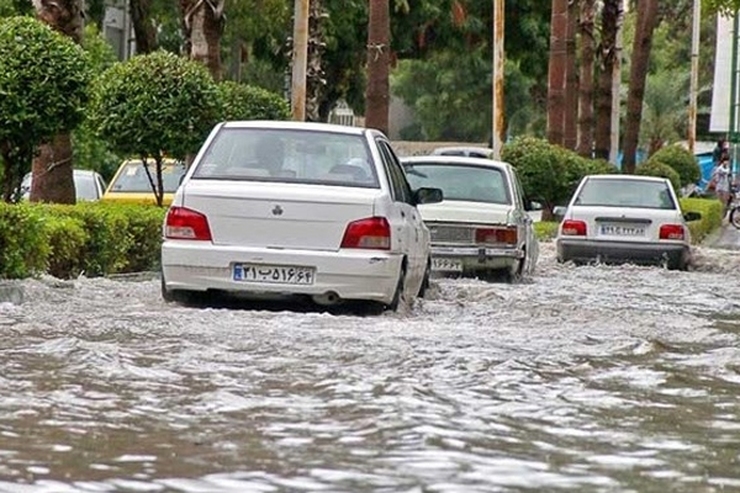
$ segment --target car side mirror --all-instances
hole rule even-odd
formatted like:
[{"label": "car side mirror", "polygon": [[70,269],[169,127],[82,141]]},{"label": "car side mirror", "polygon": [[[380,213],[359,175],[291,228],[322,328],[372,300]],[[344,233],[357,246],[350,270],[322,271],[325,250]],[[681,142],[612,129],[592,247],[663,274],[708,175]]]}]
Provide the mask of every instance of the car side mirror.
[{"label": "car side mirror", "polygon": [[443,201],[443,194],[442,190],[438,188],[433,188],[423,187],[418,189],[413,192],[413,198],[415,205],[438,203]]},{"label": "car side mirror", "polygon": [[552,211],[554,219],[559,222],[563,219],[567,211],[567,207],[563,206],[555,206]]},{"label": "car side mirror", "polygon": [[685,212],[683,216],[686,222],[690,222],[699,220],[702,218],[702,214],[698,212],[692,211]]},{"label": "car side mirror", "polygon": [[544,208],[540,202],[528,200],[527,202],[526,200],[526,210],[529,211],[540,211]]}]

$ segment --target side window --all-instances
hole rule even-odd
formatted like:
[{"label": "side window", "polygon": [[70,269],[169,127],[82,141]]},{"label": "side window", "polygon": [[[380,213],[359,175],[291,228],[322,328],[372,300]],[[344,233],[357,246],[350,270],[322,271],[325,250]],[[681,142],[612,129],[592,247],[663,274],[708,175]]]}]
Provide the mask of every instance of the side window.
[{"label": "side window", "polygon": [[517,197],[515,202],[518,207],[524,209],[524,204],[525,196],[518,176],[515,170],[511,168],[512,179],[514,180],[515,187],[515,191],[518,197]]},{"label": "side window", "polygon": [[411,203],[412,193],[404,174],[403,170],[401,166],[387,142],[380,140],[375,140],[378,146],[384,161],[393,193],[394,199],[399,202]]}]

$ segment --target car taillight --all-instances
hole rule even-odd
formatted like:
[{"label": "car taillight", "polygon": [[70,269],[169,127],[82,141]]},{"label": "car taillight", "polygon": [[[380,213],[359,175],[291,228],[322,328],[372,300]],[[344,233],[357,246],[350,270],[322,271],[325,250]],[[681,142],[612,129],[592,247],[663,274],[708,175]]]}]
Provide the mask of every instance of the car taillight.
[{"label": "car taillight", "polygon": [[685,236],[685,230],[683,225],[679,224],[664,224],[660,226],[659,235],[660,240],[684,240]]},{"label": "car taillight", "polygon": [[165,237],[169,239],[179,239],[192,240],[211,241],[212,238],[207,218],[201,213],[184,207],[172,206],[167,213],[165,225]]},{"label": "car taillight", "polygon": [[565,220],[562,224],[561,231],[563,236],[586,236],[587,232],[587,226],[585,222],[580,220]]},{"label": "car taillight", "polygon": [[475,236],[477,244],[516,244],[518,239],[518,235],[516,227],[509,228],[492,228],[476,229]]},{"label": "car taillight", "polygon": [[386,218],[382,217],[372,217],[349,223],[345,231],[340,248],[376,249],[383,250],[389,250],[391,246],[391,228]]}]

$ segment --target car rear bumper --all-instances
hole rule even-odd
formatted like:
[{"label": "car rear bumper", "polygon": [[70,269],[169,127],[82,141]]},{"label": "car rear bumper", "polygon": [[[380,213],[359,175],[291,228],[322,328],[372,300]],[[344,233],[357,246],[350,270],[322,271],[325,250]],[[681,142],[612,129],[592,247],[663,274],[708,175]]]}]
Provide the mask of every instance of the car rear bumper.
[{"label": "car rear bumper", "polygon": [[[524,256],[524,251],[519,248],[498,248],[467,246],[446,246],[432,245],[431,252],[432,259],[441,259],[456,260],[462,264],[463,271],[467,271],[497,269],[514,268]],[[445,269],[433,269],[445,271]]]},{"label": "car rear bumper", "polygon": [[557,259],[562,261],[588,262],[597,260],[602,262],[629,263],[656,265],[666,262],[672,266],[682,265],[690,260],[690,249],[688,245],[679,243],[647,243],[607,241],[556,239]]},{"label": "car rear bumper", "polygon": [[[338,252],[291,249],[272,250],[272,249],[214,245],[210,243],[191,241],[166,241],[162,245],[162,270],[167,290],[205,291],[210,290],[223,291],[232,293],[319,296],[334,293],[342,299],[376,301],[390,304],[395,293],[402,260],[402,255],[385,252],[356,250],[343,250]],[[315,267],[314,282],[309,285],[238,281],[233,280],[233,267],[235,263],[249,263],[261,265]]]}]

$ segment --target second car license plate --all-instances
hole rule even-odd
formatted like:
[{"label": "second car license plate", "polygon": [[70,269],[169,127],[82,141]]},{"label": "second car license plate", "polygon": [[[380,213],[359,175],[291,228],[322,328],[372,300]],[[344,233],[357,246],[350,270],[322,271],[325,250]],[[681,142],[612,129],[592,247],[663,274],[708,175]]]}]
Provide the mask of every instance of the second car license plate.
[{"label": "second car license plate", "polygon": [[436,271],[457,272],[462,272],[463,268],[462,261],[458,259],[444,258],[432,258],[432,270]]},{"label": "second car license plate", "polygon": [[289,266],[281,266],[257,264],[234,264],[232,273],[234,281],[247,282],[255,282],[300,285],[312,285],[315,280],[315,269],[311,267]]},{"label": "second car license plate", "polygon": [[601,235],[615,236],[636,237],[645,236],[645,232],[646,230],[644,226],[634,225],[601,225],[600,230]]}]

